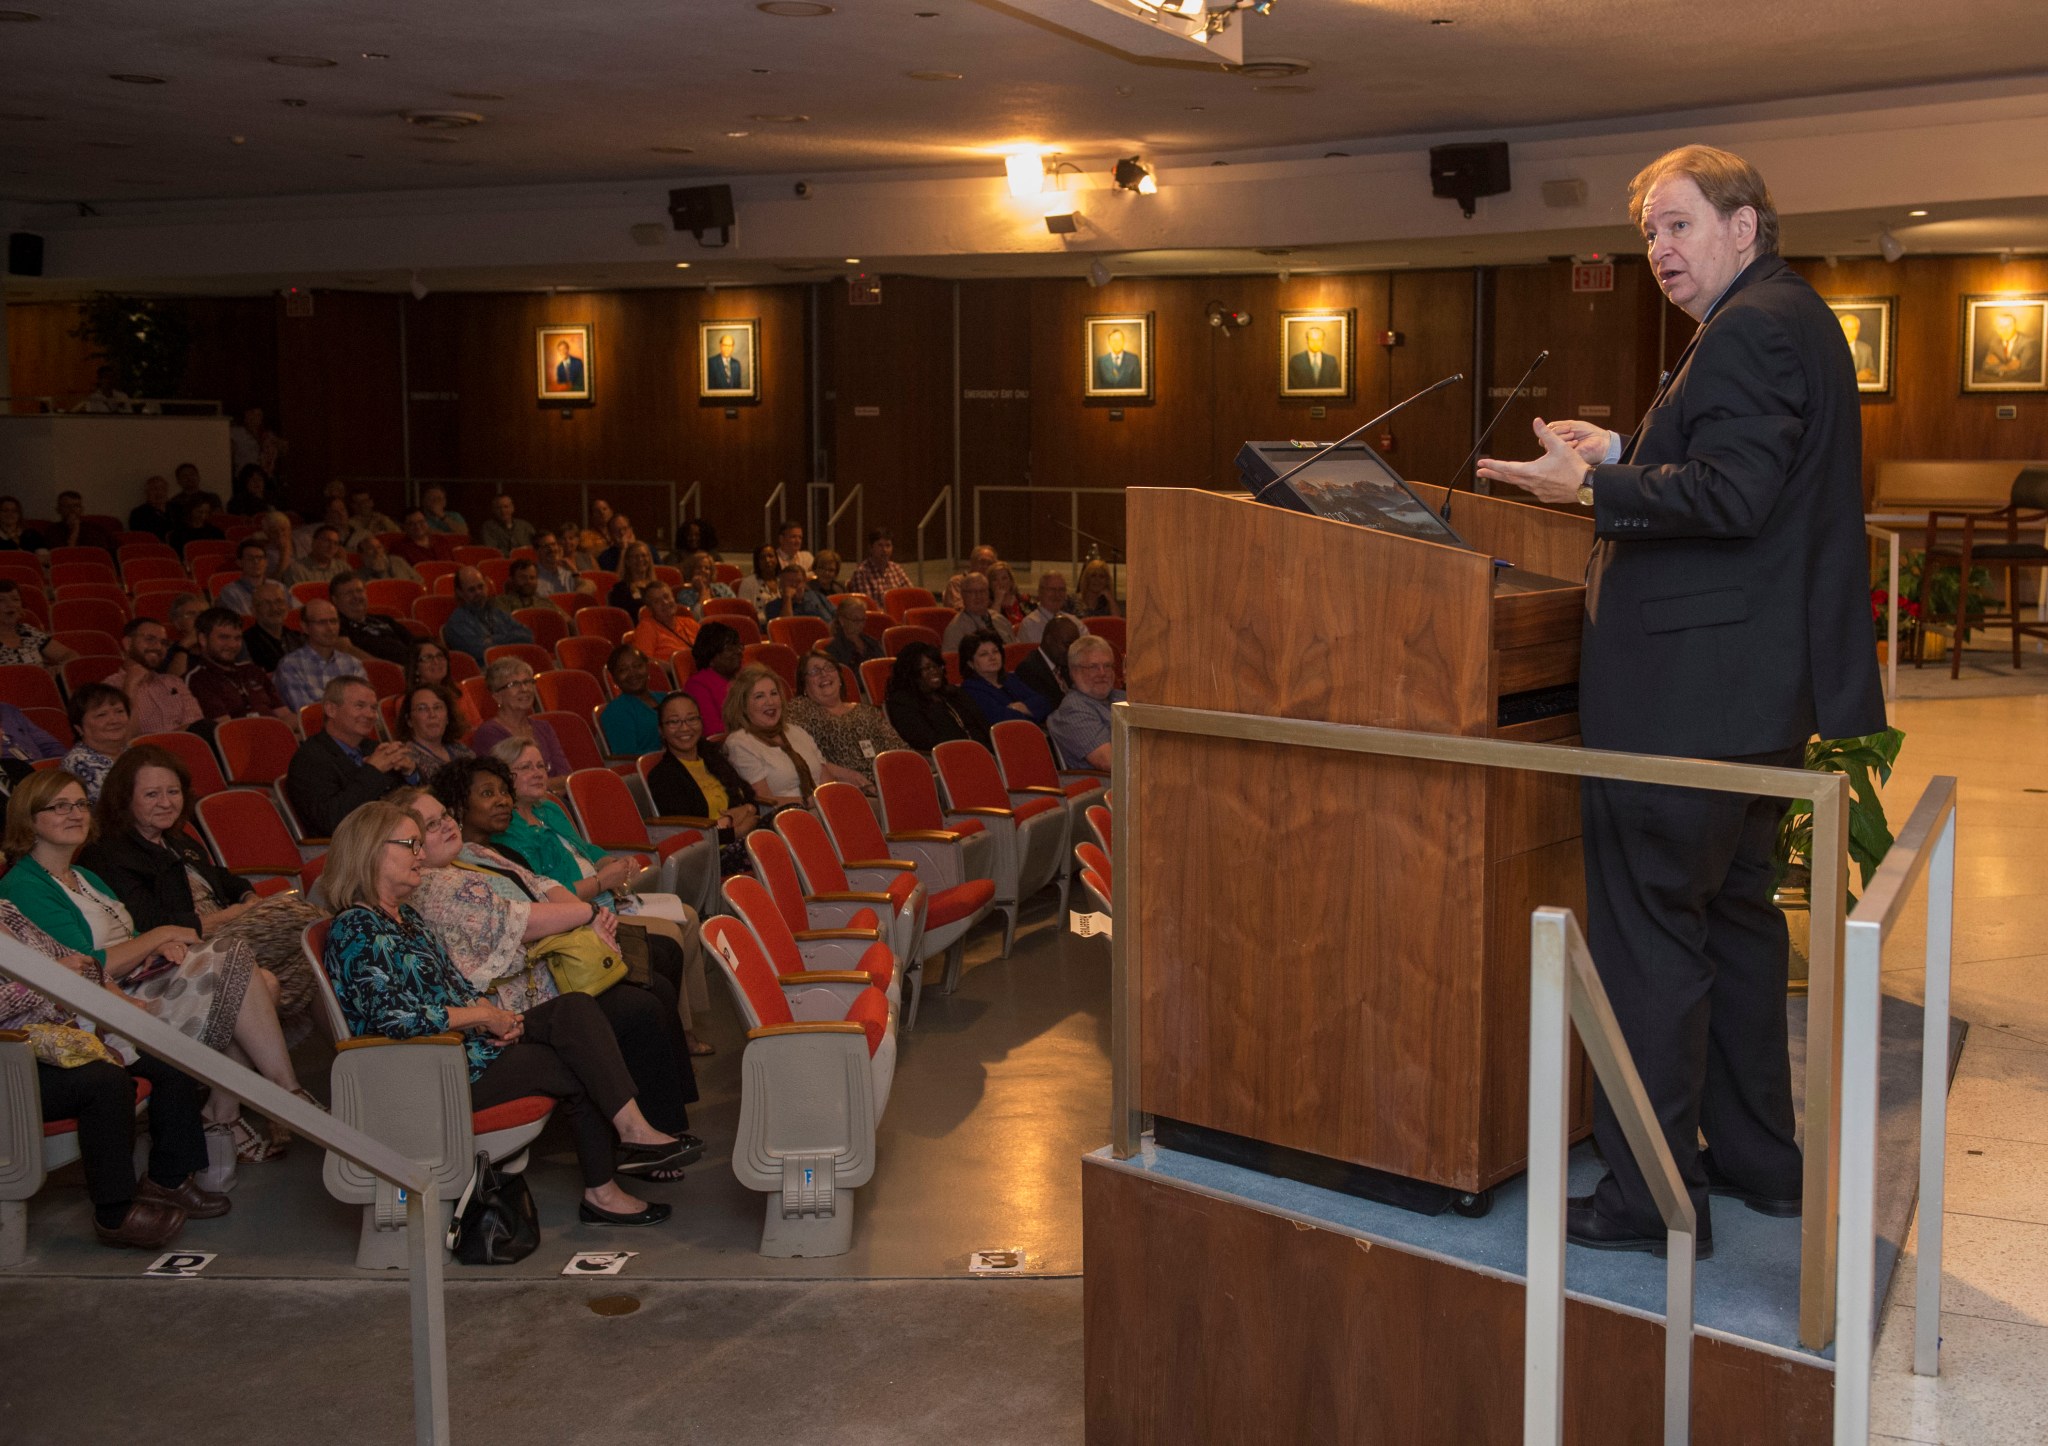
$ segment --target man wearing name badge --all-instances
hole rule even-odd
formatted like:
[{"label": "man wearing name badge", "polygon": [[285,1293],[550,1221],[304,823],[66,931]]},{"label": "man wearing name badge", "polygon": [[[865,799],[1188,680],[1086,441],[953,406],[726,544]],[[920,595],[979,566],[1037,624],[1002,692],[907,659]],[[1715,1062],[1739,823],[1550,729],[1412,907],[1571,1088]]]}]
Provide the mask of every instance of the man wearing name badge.
[{"label": "man wearing name badge", "polygon": [[[1587,747],[1797,768],[1808,738],[1865,736],[1886,726],[1868,615],[1856,377],[1838,323],[1819,296],[1777,254],[1778,218],[1760,174],[1736,155],[1691,145],[1661,156],[1631,182],[1631,211],[1661,290],[1701,325],[1629,439],[1577,420],[1534,425],[1544,455],[1532,462],[1481,461],[1479,475],[1525,488],[1542,501],[1591,507],[1598,536],[1587,572],[1580,686],[1581,735]],[[1785,800],[1587,778],[1581,787],[1590,951],[1697,1214],[1700,1257],[1712,1249],[1708,1194],[1729,1196],[1766,1215],[1795,1216],[1801,1208],[1802,1162],[1795,1135],[1785,1016],[1787,927],[1772,903],[1774,837]],[[1568,1202],[1567,1237],[1593,1249],[1661,1249],[1663,1223],[1604,1093],[1596,1093],[1595,1134],[1609,1171],[1594,1193]]]}]

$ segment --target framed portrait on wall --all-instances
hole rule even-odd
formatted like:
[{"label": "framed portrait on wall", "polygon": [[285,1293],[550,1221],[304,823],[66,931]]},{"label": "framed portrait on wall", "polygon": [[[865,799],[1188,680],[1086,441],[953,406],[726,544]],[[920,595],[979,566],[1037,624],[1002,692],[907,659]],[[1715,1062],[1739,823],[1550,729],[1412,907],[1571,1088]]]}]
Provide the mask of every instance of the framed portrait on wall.
[{"label": "framed portrait on wall", "polygon": [[1153,348],[1154,313],[1084,317],[1084,398],[1149,401],[1154,399]]},{"label": "framed portrait on wall", "polygon": [[1280,393],[1284,397],[1319,398],[1348,398],[1353,386],[1353,341],[1355,310],[1324,311],[1286,311],[1281,313]]},{"label": "framed portrait on wall", "polygon": [[588,403],[594,399],[594,327],[583,324],[539,326],[536,331],[537,400],[547,404]]},{"label": "framed portrait on wall", "polygon": [[1888,395],[1892,389],[1893,334],[1896,303],[1895,297],[1825,297],[1840,325],[1855,368],[1858,393],[1866,395]]},{"label": "framed portrait on wall", "polygon": [[760,319],[754,319],[700,321],[697,363],[700,399],[721,402],[760,400]]},{"label": "framed portrait on wall", "polygon": [[2044,334],[2048,334],[2048,295],[1976,295],[1963,297],[1963,392],[2048,392],[2048,368],[2044,368]]}]

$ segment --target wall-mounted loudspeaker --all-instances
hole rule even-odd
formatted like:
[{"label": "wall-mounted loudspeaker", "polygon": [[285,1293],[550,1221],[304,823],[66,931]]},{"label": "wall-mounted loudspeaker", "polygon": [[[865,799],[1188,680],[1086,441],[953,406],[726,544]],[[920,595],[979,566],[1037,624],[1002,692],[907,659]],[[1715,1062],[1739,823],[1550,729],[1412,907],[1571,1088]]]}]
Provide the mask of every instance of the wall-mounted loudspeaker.
[{"label": "wall-mounted loudspeaker", "polygon": [[703,244],[705,231],[717,230],[722,233],[717,245],[728,245],[735,218],[732,191],[727,184],[672,189],[669,193],[669,212],[674,228],[679,231],[689,231]]},{"label": "wall-mounted loudspeaker", "polygon": [[44,238],[39,234],[24,232],[9,233],[7,245],[7,273],[14,276],[41,277],[44,266]]},{"label": "wall-mounted loudspeaker", "polygon": [[1434,196],[1458,200],[1467,219],[1474,215],[1476,198],[1506,193],[1510,190],[1509,148],[1507,142],[1492,142],[1435,146],[1429,151],[1432,188]]}]

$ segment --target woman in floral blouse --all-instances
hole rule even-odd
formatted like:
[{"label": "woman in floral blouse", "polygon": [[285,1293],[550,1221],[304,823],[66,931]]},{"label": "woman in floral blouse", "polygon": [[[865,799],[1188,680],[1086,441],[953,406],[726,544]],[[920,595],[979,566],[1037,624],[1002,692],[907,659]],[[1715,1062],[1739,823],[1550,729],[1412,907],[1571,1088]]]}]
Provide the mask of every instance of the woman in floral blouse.
[{"label": "woman in floral blouse", "polygon": [[[584,1187],[579,1215],[586,1224],[653,1225],[669,1218],[671,1206],[637,1199],[618,1184],[615,1175],[675,1166],[684,1152],[678,1139],[652,1126],[635,1098],[633,1081],[596,999],[584,994],[560,995],[517,1014],[489,1002],[455,967],[437,936],[409,903],[421,883],[423,843],[421,823],[408,811],[381,799],[353,810],[336,829],[322,880],[337,911],[323,961],[352,1034],[410,1038],[455,1031],[465,1037],[474,1108],[482,1109],[537,1093],[558,1100],[571,1126]],[[616,1147],[628,1158],[615,1167]]]},{"label": "woman in floral blouse", "polygon": [[55,667],[79,655],[74,650],[53,641],[49,634],[24,619],[25,605],[18,583],[0,577],[0,665],[26,664]]}]

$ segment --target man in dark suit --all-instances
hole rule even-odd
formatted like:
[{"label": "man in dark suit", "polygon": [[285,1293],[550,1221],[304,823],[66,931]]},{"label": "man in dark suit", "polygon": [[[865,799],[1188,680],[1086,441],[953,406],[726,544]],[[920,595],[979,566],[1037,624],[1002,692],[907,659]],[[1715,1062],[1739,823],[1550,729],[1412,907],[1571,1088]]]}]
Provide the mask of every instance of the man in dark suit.
[{"label": "man in dark suit", "polygon": [[559,389],[570,391],[584,391],[584,363],[582,358],[573,355],[571,345],[567,340],[556,342],[556,361],[554,369],[554,382]]},{"label": "man in dark suit", "polygon": [[1014,669],[1017,678],[1056,707],[1065,697],[1069,687],[1066,666],[1068,649],[1082,633],[1080,621],[1064,613],[1045,626],[1038,649]]},{"label": "man in dark suit", "polygon": [[1297,390],[1334,388],[1341,384],[1337,360],[1324,351],[1325,335],[1323,328],[1311,325],[1304,335],[1305,349],[1292,355],[1289,362],[1289,388]]},{"label": "man in dark suit", "polygon": [[[1798,767],[1808,738],[1864,736],[1886,726],[1868,618],[1856,377],[1837,322],[1812,288],[1777,256],[1777,216],[1761,177],[1738,156],[1695,145],[1662,156],[1631,183],[1631,214],[1647,240],[1650,264],[1666,296],[1702,324],[1629,440],[1582,422],[1535,423],[1545,454],[1534,463],[1481,462],[1480,475],[1593,509],[1598,538],[1588,570],[1580,686],[1580,729],[1587,747]],[[1772,902],[1774,840],[1783,800],[1586,779],[1582,792],[1590,950],[1697,1213],[1701,1255],[1712,1246],[1708,1194],[1729,1195],[1768,1215],[1798,1214],[1801,1188],[1785,1028],[1787,928]],[[1593,1195],[1571,1200],[1566,1225],[1573,1242],[1604,1249],[1653,1249],[1664,1242],[1660,1217],[1605,1095],[1596,1097],[1595,1132],[1610,1171]]]},{"label": "man in dark suit", "polygon": [[2040,340],[2019,334],[2016,316],[2009,311],[2000,311],[1993,316],[1993,338],[1986,346],[1978,368],[1983,379],[1990,381],[2021,381],[2037,379],[2039,371]]},{"label": "man in dark suit", "polygon": [[1095,358],[1096,387],[1106,389],[1133,389],[1143,386],[1141,362],[1136,355],[1126,350],[1124,332],[1118,327],[1109,332],[1107,339],[1109,350]]},{"label": "man in dark suit", "polygon": [[294,811],[309,836],[330,837],[341,820],[362,803],[377,800],[400,786],[413,766],[412,752],[404,743],[375,741],[379,706],[374,688],[360,677],[342,677],[331,680],[323,693],[324,728],[296,749],[285,776],[285,790]]},{"label": "man in dark suit", "polygon": [[714,390],[740,390],[745,388],[744,367],[735,354],[735,338],[730,332],[719,336],[717,353],[708,359],[709,387]]}]

